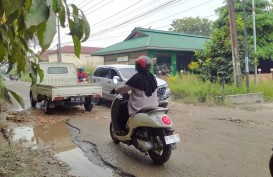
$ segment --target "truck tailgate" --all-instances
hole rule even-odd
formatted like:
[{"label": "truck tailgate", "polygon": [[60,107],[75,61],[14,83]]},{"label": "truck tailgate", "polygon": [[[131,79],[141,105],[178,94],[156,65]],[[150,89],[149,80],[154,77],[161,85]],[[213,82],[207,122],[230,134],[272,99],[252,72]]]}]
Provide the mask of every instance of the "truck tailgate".
[{"label": "truck tailgate", "polygon": [[76,96],[82,96],[95,95],[99,94],[100,95],[102,94],[102,90],[101,86],[97,85],[85,84],[81,84],[81,85],[63,86],[51,86],[39,85],[38,87],[42,88],[46,88],[49,90],[51,90],[51,92],[49,91],[47,95],[48,96],[52,98],[59,97],[64,97],[64,98]]}]

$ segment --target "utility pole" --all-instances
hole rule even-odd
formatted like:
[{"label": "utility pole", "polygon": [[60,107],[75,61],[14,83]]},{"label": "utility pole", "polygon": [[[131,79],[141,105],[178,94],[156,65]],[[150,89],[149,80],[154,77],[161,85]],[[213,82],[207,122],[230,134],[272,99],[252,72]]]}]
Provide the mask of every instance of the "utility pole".
[{"label": "utility pole", "polygon": [[61,56],[61,49],[60,51],[61,46],[60,33],[60,23],[58,17],[57,20],[57,25],[58,37],[57,52],[58,52],[57,55],[58,59],[57,57],[57,62],[61,63],[60,62],[62,61]]},{"label": "utility pole", "polygon": [[249,93],[249,66],[248,51],[247,33],[246,24],[246,7],[245,0],[243,0],[243,13],[244,29],[244,42],[245,58],[245,67],[246,83],[247,93]]},{"label": "utility pole", "polygon": [[[255,4],[254,0],[252,0],[252,9],[253,25],[253,33],[254,49],[254,54],[256,54],[257,49],[256,48],[256,29],[255,14]],[[254,83],[257,84],[257,60],[256,55],[254,61],[255,62],[254,67]]]},{"label": "utility pole", "polygon": [[230,29],[231,37],[233,61],[234,65],[233,67],[234,77],[235,75],[234,79],[237,87],[240,87],[241,85],[242,80],[241,77],[241,71],[239,55],[238,46],[238,40],[236,26],[235,15],[234,4],[233,0],[227,0],[227,3],[229,18]]}]

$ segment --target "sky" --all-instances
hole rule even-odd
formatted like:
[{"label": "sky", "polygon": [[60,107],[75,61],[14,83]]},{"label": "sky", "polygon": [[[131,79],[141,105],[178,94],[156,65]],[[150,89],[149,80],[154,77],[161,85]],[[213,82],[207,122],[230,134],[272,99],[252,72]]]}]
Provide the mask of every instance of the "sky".
[{"label": "sky", "polygon": [[[213,20],[217,19],[217,16],[214,11],[219,7],[223,6],[223,0],[67,0],[67,4],[74,4],[83,11],[87,18],[91,29],[91,33],[89,38],[86,42],[82,43],[82,46],[97,47],[107,47],[123,41],[132,31],[136,27],[149,28],[159,30],[168,31],[173,20],[188,17],[201,17]],[[68,29],[60,29],[61,39],[61,46],[68,45],[73,45],[71,37],[67,35],[69,33]],[[50,48],[51,49],[56,48],[58,40],[57,39],[57,33]]]}]

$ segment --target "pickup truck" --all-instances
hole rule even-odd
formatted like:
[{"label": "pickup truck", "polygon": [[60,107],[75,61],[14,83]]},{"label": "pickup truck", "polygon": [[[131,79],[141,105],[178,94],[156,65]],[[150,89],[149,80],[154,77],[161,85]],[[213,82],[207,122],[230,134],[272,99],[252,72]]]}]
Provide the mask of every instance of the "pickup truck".
[{"label": "pickup truck", "polygon": [[32,107],[36,107],[36,103],[39,102],[44,101],[44,112],[48,115],[50,112],[50,108],[61,105],[80,105],[84,104],[85,111],[91,111],[94,105],[91,103],[91,99],[98,96],[102,95],[102,89],[100,85],[78,82],[75,65],[72,63],[39,63],[40,67],[44,73],[44,77],[42,81],[40,79],[38,75],[35,83],[31,85],[30,90],[30,100]]}]

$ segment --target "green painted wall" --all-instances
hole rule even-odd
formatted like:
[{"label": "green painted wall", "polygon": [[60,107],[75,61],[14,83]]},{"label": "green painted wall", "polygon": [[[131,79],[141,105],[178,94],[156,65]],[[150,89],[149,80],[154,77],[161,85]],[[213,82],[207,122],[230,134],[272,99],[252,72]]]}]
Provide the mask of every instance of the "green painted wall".
[{"label": "green painted wall", "polygon": [[[156,53],[152,50],[153,51],[148,51],[148,57],[152,59],[153,57],[154,59],[154,54]],[[155,72],[155,69],[153,64],[151,67],[151,71],[154,75]]]},{"label": "green painted wall", "polygon": [[172,71],[172,75],[175,76],[177,72],[176,61],[177,61],[176,58],[177,60],[176,53],[177,52],[172,51],[171,54],[171,61]]}]

